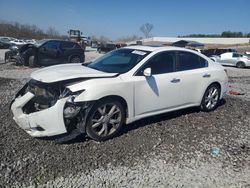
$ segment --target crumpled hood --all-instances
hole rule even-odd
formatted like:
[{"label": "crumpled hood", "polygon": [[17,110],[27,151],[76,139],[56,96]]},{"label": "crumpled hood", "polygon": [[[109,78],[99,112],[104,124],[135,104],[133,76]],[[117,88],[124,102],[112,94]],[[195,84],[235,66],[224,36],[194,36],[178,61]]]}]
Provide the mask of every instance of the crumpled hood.
[{"label": "crumpled hood", "polygon": [[72,79],[91,78],[110,77],[116,76],[119,73],[108,73],[89,68],[90,67],[83,66],[82,64],[76,63],[78,64],[69,64],[57,65],[41,69],[31,73],[31,78],[41,82],[48,83],[56,82],[66,80]]}]

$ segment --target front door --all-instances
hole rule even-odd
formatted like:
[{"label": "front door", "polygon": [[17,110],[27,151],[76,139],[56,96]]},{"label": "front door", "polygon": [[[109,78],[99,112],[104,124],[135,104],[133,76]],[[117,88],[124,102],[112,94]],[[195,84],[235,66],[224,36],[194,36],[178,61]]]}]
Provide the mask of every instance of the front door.
[{"label": "front door", "polygon": [[[158,111],[165,110],[172,108],[177,107],[183,102],[180,98],[179,84],[182,82],[175,76],[175,56],[176,52],[172,51],[167,52],[163,52],[154,56],[140,68],[139,72],[134,76],[134,92],[135,90],[134,96],[135,116],[145,115],[147,114],[154,113]],[[143,71],[147,68],[151,68],[151,76],[144,76]]]},{"label": "front door", "polygon": [[60,60],[59,55],[60,57],[59,44],[61,42],[57,41],[48,41],[40,47],[39,48],[38,58],[39,64],[46,66],[52,65],[60,63]]}]

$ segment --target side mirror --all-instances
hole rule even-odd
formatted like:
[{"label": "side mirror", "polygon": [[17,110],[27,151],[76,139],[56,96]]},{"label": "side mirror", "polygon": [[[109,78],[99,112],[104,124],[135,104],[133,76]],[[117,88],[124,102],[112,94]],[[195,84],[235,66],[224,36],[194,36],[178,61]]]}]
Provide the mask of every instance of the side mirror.
[{"label": "side mirror", "polygon": [[143,75],[147,77],[150,77],[151,75],[151,68],[147,68],[143,71]]}]

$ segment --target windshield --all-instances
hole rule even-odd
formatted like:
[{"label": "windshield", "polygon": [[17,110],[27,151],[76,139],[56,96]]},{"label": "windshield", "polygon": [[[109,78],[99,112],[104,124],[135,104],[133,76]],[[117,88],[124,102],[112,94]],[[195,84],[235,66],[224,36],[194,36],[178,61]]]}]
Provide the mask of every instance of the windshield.
[{"label": "windshield", "polygon": [[120,49],[108,53],[105,55],[97,59],[91,63],[87,65],[88,67],[105,72],[114,73],[124,73],[130,70],[131,69],[149,54],[151,52],[138,50],[130,49]]}]

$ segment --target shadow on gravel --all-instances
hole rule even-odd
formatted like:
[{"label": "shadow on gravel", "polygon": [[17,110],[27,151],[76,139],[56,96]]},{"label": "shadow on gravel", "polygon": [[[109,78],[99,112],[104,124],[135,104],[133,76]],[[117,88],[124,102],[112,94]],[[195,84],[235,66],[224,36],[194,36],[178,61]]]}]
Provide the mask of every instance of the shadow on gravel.
[{"label": "shadow on gravel", "polygon": [[38,140],[53,141],[57,144],[67,144],[65,145],[72,144],[81,143],[86,141],[89,139],[87,138],[86,138],[85,134],[81,134],[77,136],[76,137],[66,141],[59,141],[59,139],[61,139],[64,135],[53,136],[49,137],[45,137],[35,138]]},{"label": "shadow on gravel", "polygon": [[[170,120],[182,116],[194,113],[198,113],[202,111],[197,107],[190,107],[192,108],[188,108],[171,112],[166,113],[149,117],[145,118],[144,118],[133,123],[132,124],[131,126],[124,126],[121,132],[117,136],[117,137],[121,135],[129,132],[135,129],[149,125],[155,123],[161,123],[159,122]],[[227,100],[223,99],[219,101],[218,107],[225,105],[226,101]]]}]

